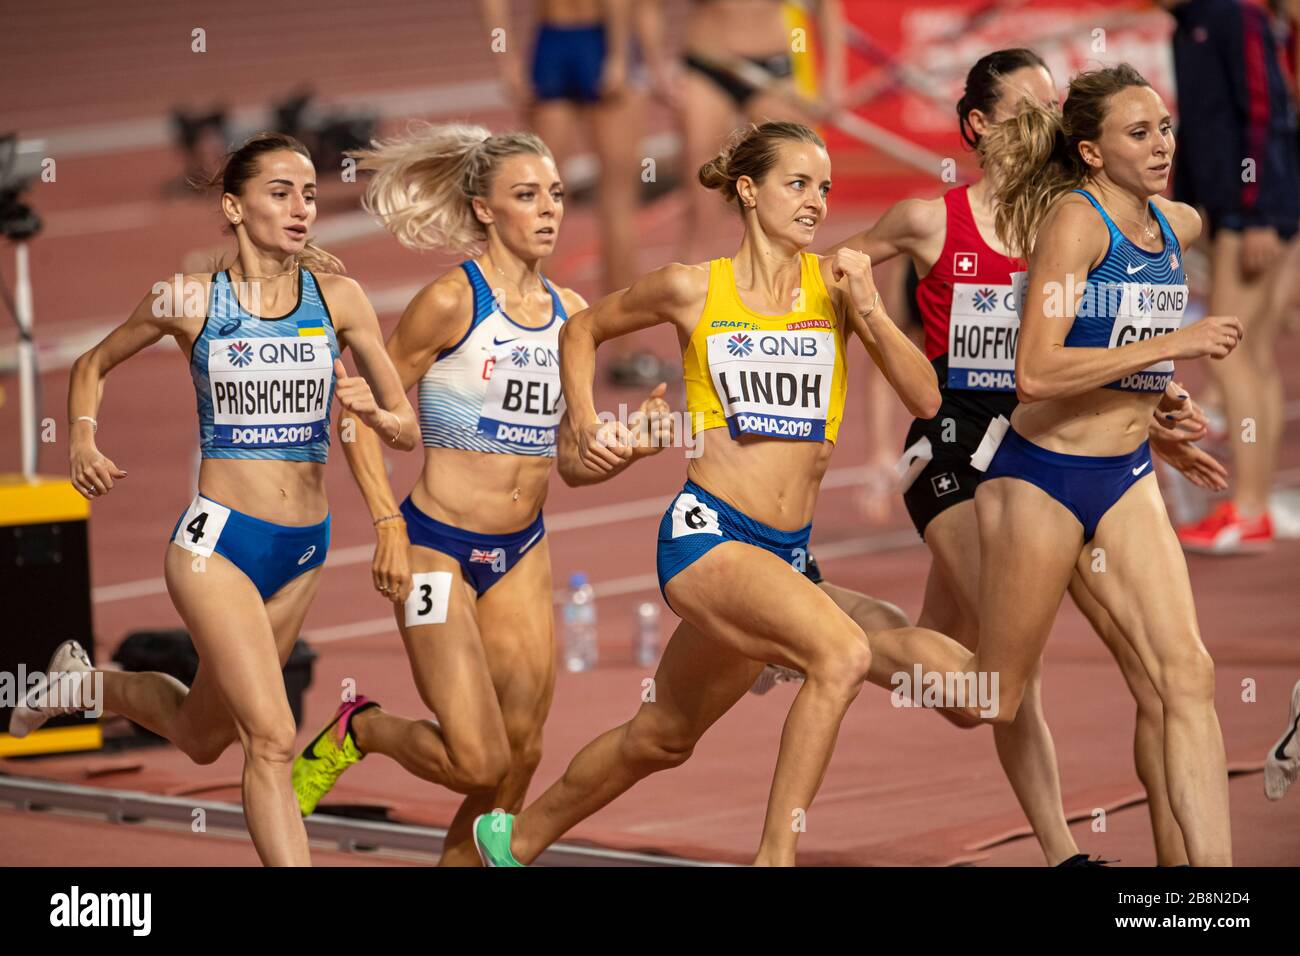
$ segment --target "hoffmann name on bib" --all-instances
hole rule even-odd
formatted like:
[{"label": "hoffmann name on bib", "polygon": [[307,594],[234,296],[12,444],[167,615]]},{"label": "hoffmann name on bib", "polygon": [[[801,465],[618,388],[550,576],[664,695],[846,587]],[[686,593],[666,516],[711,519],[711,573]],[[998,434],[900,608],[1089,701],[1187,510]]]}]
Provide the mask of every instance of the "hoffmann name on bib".
[{"label": "hoffmann name on bib", "polygon": [[478,426],[479,433],[498,440],[538,446],[554,446],[556,430],[564,410],[559,374],[558,349],[549,344],[525,341],[503,349],[493,357]]},{"label": "hoffmann name on bib", "polygon": [[1015,391],[1015,357],[1020,325],[1017,304],[1023,292],[1025,273],[1013,273],[1011,285],[954,283],[950,316],[948,352],[949,371],[947,384],[949,388],[1005,391]]},{"label": "hoffmann name on bib", "polygon": [[225,447],[266,447],[306,444],[324,439],[328,429],[328,404],[333,372],[333,356],[324,338],[284,337],[215,339],[209,344],[208,373],[213,410],[213,444]]},{"label": "hoffmann name on bib", "polygon": [[723,404],[730,435],[750,434],[823,442],[834,368],[836,343],[833,331],[787,331],[722,333],[707,336],[707,356],[713,383]]}]

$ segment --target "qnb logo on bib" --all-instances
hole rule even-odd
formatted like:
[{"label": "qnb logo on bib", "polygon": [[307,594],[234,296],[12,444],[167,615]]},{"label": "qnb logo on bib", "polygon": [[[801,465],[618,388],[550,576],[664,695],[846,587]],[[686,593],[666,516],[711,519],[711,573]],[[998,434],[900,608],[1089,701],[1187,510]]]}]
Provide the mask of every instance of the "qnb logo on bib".
[{"label": "qnb logo on bib", "polygon": [[320,338],[280,337],[212,340],[208,360],[209,385],[213,411],[213,444],[220,447],[270,448],[309,444],[327,439],[329,401],[334,359],[327,342]]},{"label": "qnb logo on bib", "polygon": [[564,409],[559,376],[558,348],[552,341],[513,345],[495,355],[483,400],[477,431],[490,439],[534,447],[549,447],[555,444],[556,430]]},{"label": "qnb logo on bib", "polygon": [[1017,285],[954,283],[950,315],[948,349],[949,372],[947,385],[951,388],[1008,391],[1015,390],[1015,358],[1019,329]]},{"label": "qnb logo on bib", "polygon": [[731,437],[748,434],[813,441],[824,441],[836,352],[835,332],[802,330],[710,335],[707,340],[707,353],[712,380],[723,407]]},{"label": "qnb logo on bib", "polygon": [[[1120,298],[1120,306],[1112,323],[1108,347],[1117,348],[1177,331],[1181,325],[1188,298],[1188,288],[1181,285],[1157,285],[1125,283]],[[1174,365],[1171,360],[1165,360],[1126,376],[1108,386],[1119,390],[1152,392],[1164,390],[1173,376]]]}]

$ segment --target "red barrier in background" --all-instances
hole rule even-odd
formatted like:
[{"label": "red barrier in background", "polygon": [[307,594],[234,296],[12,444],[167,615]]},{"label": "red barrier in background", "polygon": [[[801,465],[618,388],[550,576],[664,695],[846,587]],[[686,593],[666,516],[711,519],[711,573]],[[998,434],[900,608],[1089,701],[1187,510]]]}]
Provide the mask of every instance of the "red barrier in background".
[{"label": "red barrier in background", "polygon": [[[1150,3],[1074,2],[1067,0],[956,0],[925,5],[907,0],[846,0],[844,8],[851,25],[848,86],[879,91],[867,103],[851,104],[857,114],[957,163],[959,180],[974,170],[973,157],[958,135],[955,110],[969,66],[988,52],[1005,47],[1027,46],[1042,54],[1063,93],[1069,78],[1081,70],[1129,62],[1141,72],[1175,110],[1169,42],[1173,18]],[[858,201],[875,201],[913,189],[931,192],[942,177],[941,167],[930,174],[879,156],[877,151],[839,130],[830,130],[828,142],[837,158],[837,194]],[[856,151],[871,154],[872,162],[842,160]]]}]

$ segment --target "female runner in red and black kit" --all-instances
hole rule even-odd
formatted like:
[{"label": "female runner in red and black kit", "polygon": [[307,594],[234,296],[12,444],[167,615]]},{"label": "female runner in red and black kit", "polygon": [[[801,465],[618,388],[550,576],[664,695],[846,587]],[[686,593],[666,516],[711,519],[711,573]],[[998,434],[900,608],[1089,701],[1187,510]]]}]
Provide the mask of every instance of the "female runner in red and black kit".
[{"label": "female runner in red and black kit", "polygon": [[[999,416],[1008,420],[1017,403],[1014,380],[1017,320],[1011,275],[1024,269],[1023,263],[1006,255],[995,234],[991,199],[996,183],[987,175],[971,185],[954,188],[936,200],[904,200],[888,210],[872,229],[841,244],[868,253],[874,265],[901,253],[909,255],[921,277],[916,300],[923,319],[926,355],[937,369],[943,404],[937,417],[915,420],[906,438],[904,500],[914,525],[934,556],[918,626],[941,631],[973,649],[978,639],[979,536],[973,498],[986,461],[979,462],[981,444]],[[993,727],[1000,761],[1050,865],[1088,865],[1069,832],[1063,811],[1054,745],[1042,711],[1038,675],[1028,686],[1017,720]],[[1143,668],[1105,611],[1091,598],[1076,577],[1070,593],[1118,661],[1138,705],[1135,753],[1138,773],[1147,791],[1159,863],[1167,865],[1187,863],[1182,836],[1172,815],[1165,784],[1161,703]],[[1030,49],[1006,49],[985,55],[969,71],[965,92],[957,107],[964,141],[979,150],[981,135],[991,124],[1011,118],[1026,96],[1055,106],[1059,96],[1043,60]],[[1180,387],[1171,386],[1171,394],[1152,425],[1151,446],[1198,485],[1225,487],[1223,466],[1190,442],[1202,434],[1198,410]]]}]

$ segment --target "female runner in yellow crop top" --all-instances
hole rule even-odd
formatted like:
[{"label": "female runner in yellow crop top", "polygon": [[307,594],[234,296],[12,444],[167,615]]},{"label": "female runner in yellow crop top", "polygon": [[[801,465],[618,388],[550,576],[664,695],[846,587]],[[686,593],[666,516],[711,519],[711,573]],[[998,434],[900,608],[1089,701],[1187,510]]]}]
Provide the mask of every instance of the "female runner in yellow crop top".
[{"label": "female runner in yellow crop top", "polygon": [[[600,424],[591,398],[595,348],[611,338],[662,323],[674,324],[683,348],[688,408],[702,451],[689,465],[687,485],[668,508],[659,531],[658,571],[665,598],[683,620],[665,650],[656,673],[653,698],[629,722],[600,736],[579,753],[560,780],[517,816],[490,814],[476,820],[475,841],[487,865],[526,865],[562,834],[650,773],[684,763],[702,734],[746,692],[767,661],[793,667],[808,674],[787,717],[756,863],[793,865],[798,834],[823,776],[842,717],[871,669],[872,656],[861,628],[802,573],[816,497],[833,449],[844,406],[846,331],[852,328],[912,414],[926,419],[936,413],[940,398],[934,371],[922,353],[896,328],[880,304],[866,255],[843,249],[831,260],[805,253],[826,214],[831,165],[823,141],[806,126],[769,122],[742,132],[698,174],[701,182],[742,205],[745,234],[736,257],[698,265],[669,264],[570,319],[561,335],[562,381],[578,455],[586,466],[601,473],[621,466],[631,456],[631,443],[615,424]],[[903,628],[898,638],[942,642],[955,664],[969,653],[938,633]]]}]

